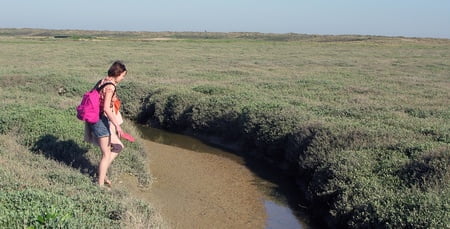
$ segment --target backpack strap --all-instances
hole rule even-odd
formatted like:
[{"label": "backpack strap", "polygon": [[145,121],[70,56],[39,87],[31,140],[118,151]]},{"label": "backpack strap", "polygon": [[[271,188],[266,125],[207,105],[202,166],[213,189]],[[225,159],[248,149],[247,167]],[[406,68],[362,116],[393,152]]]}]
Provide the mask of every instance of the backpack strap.
[{"label": "backpack strap", "polygon": [[99,84],[100,84],[102,80],[99,80],[92,89],[92,90],[97,89]]},{"label": "backpack strap", "polygon": [[105,83],[101,86],[99,88],[97,84],[96,87],[97,92],[98,91],[102,90],[105,86],[109,85],[113,85],[115,89],[114,88],[114,92],[116,89],[116,85],[115,87],[114,83],[110,82],[107,82]]},{"label": "backpack strap", "polygon": [[102,85],[99,87],[98,87],[102,80],[101,80],[97,82],[93,89],[97,90],[99,92],[106,86],[110,84],[114,86],[114,90],[113,97],[116,91],[116,85],[115,87],[114,83],[110,82],[107,82]]}]

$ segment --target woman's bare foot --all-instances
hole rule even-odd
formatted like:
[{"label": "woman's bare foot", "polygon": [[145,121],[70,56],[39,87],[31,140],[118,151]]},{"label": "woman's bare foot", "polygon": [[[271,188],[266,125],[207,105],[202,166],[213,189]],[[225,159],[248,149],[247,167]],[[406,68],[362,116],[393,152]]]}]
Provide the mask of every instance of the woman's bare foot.
[{"label": "woman's bare foot", "polygon": [[111,191],[111,187],[106,185],[98,185],[99,188],[107,191]]},{"label": "woman's bare foot", "polygon": [[106,185],[110,187],[112,186],[112,183],[108,178],[107,176],[104,181],[105,185]]}]

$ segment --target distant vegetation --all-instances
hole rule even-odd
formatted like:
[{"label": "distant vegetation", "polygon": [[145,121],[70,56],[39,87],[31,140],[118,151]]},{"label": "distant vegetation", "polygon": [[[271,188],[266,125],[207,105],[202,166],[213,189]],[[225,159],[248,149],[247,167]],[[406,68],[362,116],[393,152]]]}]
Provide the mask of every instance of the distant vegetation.
[{"label": "distant vegetation", "polygon": [[[62,151],[77,162],[87,159],[92,160],[91,149],[81,142],[82,130],[73,110],[82,93],[94,84],[113,60],[123,59],[130,71],[120,89],[126,115],[134,120],[172,130],[193,132],[200,135],[220,136],[227,142],[240,145],[244,152],[263,158],[284,169],[299,185],[299,194],[307,198],[312,215],[325,220],[330,227],[441,228],[450,227],[450,74],[450,41],[443,39],[425,39],[364,36],[321,36],[294,34],[225,33],[161,33],[78,31],[0,30],[1,61],[4,66],[0,71],[0,83],[3,108],[0,112],[1,149],[0,160],[3,186],[9,187],[9,196],[0,197],[12,203],[17,196],[32,193],[43,199],[49,196],[62,195],[61,200],[53,196],[52,201],[74,201],[73,195],[50,192],[47,183],[63,175],[45,175],[45,184],[27,186],[23,175],[15,175],[16,179],[3,179],[12,176],[14,169],[2,165],[5,160],[19,162],[9,152],[22,152],[32,157],[55,159],[78,169],[83,168],[65,158],[57,159]],[[132,155],[139,155],[139,148],[118,160],[119,170],[139,174],[143,168]],[[40,217],[60,217],[77,215],[77,208],[52,210],[49,206]],[[55,39],[54,35],[69,35],[73,37],[89,37],[90,39]],[[104,210],[103,215],[119,210],[121,217],[127,206]],[[39,223],[39,215],[29,215],[30,222]],[[62,179],[61,188],[73,187]],[[53,173],[44,166],[42,174]],[[72,176],[86,177],[71,170]],[[92,203],[89,196],[83,202]]]}]

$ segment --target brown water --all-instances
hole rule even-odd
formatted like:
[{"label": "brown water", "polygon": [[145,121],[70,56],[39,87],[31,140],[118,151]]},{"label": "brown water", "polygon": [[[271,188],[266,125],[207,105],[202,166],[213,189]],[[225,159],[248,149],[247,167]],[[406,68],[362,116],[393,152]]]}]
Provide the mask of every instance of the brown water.
[{"label": "brown water", "polygon": [[289,196],[295,196],[295,189],[289,181],[279,179],[282,175],[262,164],[236,155],[208,145],[195,138],[147,127],[140,127],[145,139],[145,146],[149,159],[149,166],[155,180],[150,190],[140,190],[126,179],[124,182],[133,187],[131,191],[135,195],[154,204],[161,210],[162,216],[171,228],[310,228],[302,217],[303,213],[297,210],[292,210],[289,206],[298,206],[296,199]]}]

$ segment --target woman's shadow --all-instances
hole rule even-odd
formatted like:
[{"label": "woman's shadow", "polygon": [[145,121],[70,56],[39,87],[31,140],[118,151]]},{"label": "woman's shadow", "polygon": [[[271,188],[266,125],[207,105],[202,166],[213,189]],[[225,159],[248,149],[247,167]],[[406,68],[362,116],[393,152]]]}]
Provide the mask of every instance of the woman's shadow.
[{"label": "woman's shadow", "polygon": [[83,174],[88,174],[92,177],[96,174],[96,167],[84,156],[88,150],[87,148],[82,148],[75,142],[73,140],[59,141],[57,137],[53,135],[45,135],[40,137],[38,141],[34,144],[31,150],[36,153],[41,153],[47,157],[64,163],[76,169],[80,170]]}]

